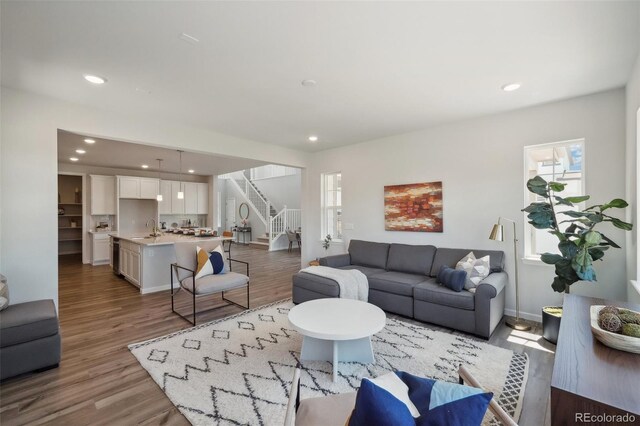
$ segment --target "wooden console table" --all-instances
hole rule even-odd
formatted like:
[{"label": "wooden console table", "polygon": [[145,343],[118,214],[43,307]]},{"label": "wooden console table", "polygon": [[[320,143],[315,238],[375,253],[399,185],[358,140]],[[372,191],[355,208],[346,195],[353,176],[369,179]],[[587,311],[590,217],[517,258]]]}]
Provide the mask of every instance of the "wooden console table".
[{"label": "wooden console table", "polygon": [[[640,307],[632,304],[585,297],[570,294],[564,296],[563,313],[556,352],[551,387],[551,425],[560,425],[585,424],[576,417],[576,413],[588,413],[592,416],[605,415],[609,416],[624,415],[630,413],[635,416],[635,421],[640,423],[640,355],[621,351],[607,347],[595,339],[590,328],[590,305],[614,305],[640,311]],[[619,424],[611,421],[603,421],[596,424]]]}]

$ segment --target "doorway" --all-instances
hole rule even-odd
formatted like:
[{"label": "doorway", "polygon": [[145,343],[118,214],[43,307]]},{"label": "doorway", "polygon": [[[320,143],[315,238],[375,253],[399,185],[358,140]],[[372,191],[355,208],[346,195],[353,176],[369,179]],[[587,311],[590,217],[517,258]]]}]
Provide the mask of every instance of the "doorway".
[{"label": "doorway", "polygon": [[234,228],[236,224],[236,198],[228,198],[226,201],[225,227],[225,230],[230,230]]},{"label": "doorway", "polygon": [[58,176],[58,252],[59,258],[68,262],[83,263],[84,257],[84,239],[85,211],[84,207],[85,179],[84,175],[80,174],[72,174],[60,173]]}]

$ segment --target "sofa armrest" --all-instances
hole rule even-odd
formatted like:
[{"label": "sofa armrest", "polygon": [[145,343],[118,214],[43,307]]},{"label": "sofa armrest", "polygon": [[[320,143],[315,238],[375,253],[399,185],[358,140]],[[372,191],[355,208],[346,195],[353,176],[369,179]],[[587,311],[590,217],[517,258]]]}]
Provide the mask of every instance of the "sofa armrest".
[{"label": "sofa armrest", "polygon": [[479,284],[476,289],[476,294],[478,297],[482,297],[490,299],[495,297],[504,289],[508,282],[508,275],[504,272],[496,272],[490,274],[483,280]]},{"label": "sofa armrest", "polygon": [[336,268],[342,267],[350,265],[350,256],[347,252],[347,254],[343,254],[324,257],[319,259],[320,266],[324,266]]}]

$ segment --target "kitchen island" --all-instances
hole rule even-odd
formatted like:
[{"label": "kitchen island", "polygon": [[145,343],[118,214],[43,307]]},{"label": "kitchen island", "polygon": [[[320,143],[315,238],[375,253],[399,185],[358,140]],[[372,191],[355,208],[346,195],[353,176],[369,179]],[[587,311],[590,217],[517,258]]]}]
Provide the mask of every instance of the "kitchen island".
[{"label": "kitchen island", "polygon": [[188,242],[193,243],[195,257],[196,253],[196,245],[203,242],[231,240],[231,237],[200,237],[172,234],[164,234],[157,237],[138,235],[111,233],[110,235],[112,246],[115,240],[119,241],[119,273],[123,275],[126,280],[139,288],[142,294],[167,290],[171,288],[171,279],[177,284],[177,280],[170,272],[170,265],[176,262],[174,243],[179,242]]}]

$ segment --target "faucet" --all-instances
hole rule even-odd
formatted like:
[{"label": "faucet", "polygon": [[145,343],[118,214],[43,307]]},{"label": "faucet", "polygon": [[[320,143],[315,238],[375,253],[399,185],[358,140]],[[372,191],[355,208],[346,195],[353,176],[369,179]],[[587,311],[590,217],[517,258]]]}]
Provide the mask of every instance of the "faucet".
[{"label": "faucet", "polygon": [[152,221],[153,222],[152,233],[151,231],[151,236],[156,237],[161,235],[157,227],[157,223],[155,219],[152,218],[147,221],[145,226],[149,227],[149,225]]}]

